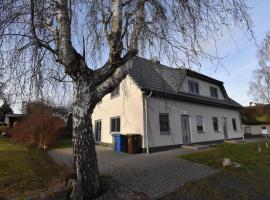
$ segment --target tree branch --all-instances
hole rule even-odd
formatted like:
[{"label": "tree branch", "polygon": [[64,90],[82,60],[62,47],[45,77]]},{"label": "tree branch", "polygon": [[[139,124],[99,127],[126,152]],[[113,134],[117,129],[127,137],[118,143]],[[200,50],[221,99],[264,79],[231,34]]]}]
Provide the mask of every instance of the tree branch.
[{"label": "tree branch", "polygon": [[57,19],[59,23],[59,30],[61,30],[62,31],[58,31],[59,37],[58,47],[59,53],[59,60],[65,67],[65,72],[69,75],[70,75],[72,79],[76,79],[80,77],[83,73],[85,75],[87,74],[91,76],[93,71],[87,67],[87,65],[84,58],[78,53],[77,53],[72,44],[71,39],[71,26],[70,17],[68,11],[68,4],[66,0],[58,0],[57,3]]},{"label": "tree branch", "polygon": [[144,8],[145,0],[138,0],[136,15],[136,24],[135,24],[133,32],[131,36],[130,43],[128,48],[129,50],[134,49],[132,50],[137,49],[138,38],[142,29],[144,23],[144,19],[145,15],[144,12]]},{"label": "tree branch", "polygon": [[131,2],[135,0],[127,0],[126,2],[122,3],[122,7],[123,7],[130,4],[131,3],[133,3]]},{"label": "tree branch", "polygon": [[111,64],[118,62],[118,60],[121,56],[121,55],[123,48],[123,44],[121,39],[122,27],[122,0],[113,0],[112,11],[112,30],[109,36],[108,43],[109,41],[110,53],[110,57],[109,59]]},{"label": "tree branch", "polygon": [[36,44],[39,48],[41,47],[45,48],[51,52],[51,53],[56,54],[56,51],[48,44],[46,44],[42,42],[41,41],[37,36],[36,31],[34,19],[35,15],[35,5],[33,0],[30,0],[30,4],[31,16],[31,30],[33,37],[33,39]]},{"label": "tree branch", "polygon": [[107,94],[113,91],[113,89],[119,85],[122,80],[126,77],[127,73],[133,66],[133,59],[129,58],[131,59],[126,59],[122,66],[117,68],[111,75],[98,86],[96,88],[94,93],[97,100],[98,101],[99,101]]},{"label": "tree branch", "polygon": [[106,62],[104,66],[94,71],[93,82],[94,80],[94,85],[98,85],[100,84],[107,79],[119,68],[123,67],[124,64],[129,60],[133,58],[137,55],[138,51],[136,50],[130,50],[132,51],[128,51],[123,57],[124,58],[119,59],[117,63],[111,64],[109,60]]}]

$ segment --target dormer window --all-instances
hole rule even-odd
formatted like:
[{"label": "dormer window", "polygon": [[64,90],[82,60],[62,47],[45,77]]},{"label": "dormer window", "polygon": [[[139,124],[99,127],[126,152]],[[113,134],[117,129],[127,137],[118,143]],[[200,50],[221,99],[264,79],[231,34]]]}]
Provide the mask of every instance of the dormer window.
[{"label": "dormer window", "polygon": [[199,86],[198,82],[189,80],[188,83],[188,89],[189,93],[195,94],[199,94]]},{"label": "dormer window", "polygon": [[118,85],[111,93],[111,98],[113,98],[119,96],[120,90]]},{"label": "dormer window", "polygon": [[218,98],[218,92],[217,88],[213,87],[210,87],[210,96],[216,98]]}]

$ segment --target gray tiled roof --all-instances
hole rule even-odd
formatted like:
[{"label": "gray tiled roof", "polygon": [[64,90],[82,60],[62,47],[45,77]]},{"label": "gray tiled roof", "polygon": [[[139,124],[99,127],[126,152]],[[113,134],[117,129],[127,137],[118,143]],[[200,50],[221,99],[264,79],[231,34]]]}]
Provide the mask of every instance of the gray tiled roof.
[{"label": "gray tiled roof", "polygon": [[[142,91],[152,91],[156,95],[160,96],[164,96],[168,98],[178,99],[184,101],[202,104],[206,104],[220,107],[224,107],[238,109],[243,107],[235,101],[229,98],[225,90],[222,82],[218,80],[206,76],[198,73],[191,70],[178,69],[169,67],[153,61],[140,57],[136,57],[134,61],[134,67],[130,70],[129,74],[137,84]],[[225,100],[221,100],[203,96],[186,93],[180,91],[181,83],[184,79],[185,75],[192,76],[196,78],[214,83],[219,86],[225,97]]]},{"label": "gray tiled roof", "polygon": [[143,58],[137,57],[136,58],[134,62],[134,67],[131,69],[130,74],[136,82],[141,89],[147,89],[155,91],[164,92],[174,92],[173,88],[167,83],[164,79],[154,68],[154,63],[151,61]]}]

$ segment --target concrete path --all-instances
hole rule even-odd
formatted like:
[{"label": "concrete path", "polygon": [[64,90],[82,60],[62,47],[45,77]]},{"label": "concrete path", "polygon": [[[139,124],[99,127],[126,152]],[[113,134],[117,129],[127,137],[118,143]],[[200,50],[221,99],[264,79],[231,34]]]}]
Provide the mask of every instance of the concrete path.
[{"label": "concrete path", "polygon": [[[147,194],[152,199],[159,197],[166,193],[171,191],[188,182],[193,180],[197,180],[215,173],[218,171],[207,166],[187,161],[176,157],[178,155],[194,152],[194,150],[178,149],[168,151],[149,154],[141,154],[133,155],[115,152],[108,148],[100,146],[96,146],[98,158],[98,162],[101,174],[107,175],[111,175],[121,183],[127,185],[134,191]],[[49,154],[58,162],[71,166],[72,162],[72,151],[71,147],[66,149],[59,149],[50,151]]]}]

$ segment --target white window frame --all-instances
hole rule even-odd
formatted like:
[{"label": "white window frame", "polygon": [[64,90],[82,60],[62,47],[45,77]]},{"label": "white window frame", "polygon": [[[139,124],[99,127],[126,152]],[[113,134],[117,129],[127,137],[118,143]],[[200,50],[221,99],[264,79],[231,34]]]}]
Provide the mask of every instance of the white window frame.
[{"label": "white window frame", "polygon": [[[218,98],[218,88],[211,86],[210,87],[210,96],[214,98]],[[213,94],[212,91],[215,91],[216,93],[216,97],[215,95],[211,95]]]},{"label": "white window frame", "polygon": [[[200,93],[199,83],[196,81],[192,80],[188,80],[188,92],[192,94],[196,94],[199,95]],[[194,84],[198,86],[198,91],[191,91],[191,88],[193,87],[190,87],[190,83],[191,85]]]},{"label": "white window frame", "polygon": [[[121,120],[120,116],[114,116],[116,117],[111,117],[110,120],[110,132],[112,133],[116,133],[121,132]],[[117,130],[112,130],[112,124],[114,119],[119,119],[119,131]]]},{"label": "white window frame", "polygon": [[[196,115],[196,128],[198,133],[205,133],[204,130],[204,117],[201,115]],[[198,130],[198,126],[202,126],[202,130]],[[198,124],[198,120],[200,117],[200,122],[199,123],[201,124]]]},{"label": "white window frame", "polygon": [[[160,134],[163,135],[168,135],[170,132],[170,120],[169,113],[159,113],[159,120]],[[168,130],[164,131],[161,130],[161,122],[160,117],[163,116],[168,116]]]},{"label": "white window frame", "polygon": [[[238,131],[237,123],[236,118],[232,118],[232,126],[234,131]],[[234,121],[235,123],[235,128],[234,125]]]},{"label": "white window frame", "polygon": [[[212,116],[212,121],[214,132],[217,132],[215,133],[220,132],[219,129],[219,122],[218,117],[214,116],[213,118]],[[214,121],[214,117],[217,121],[217,128],[215,131]]]}]

